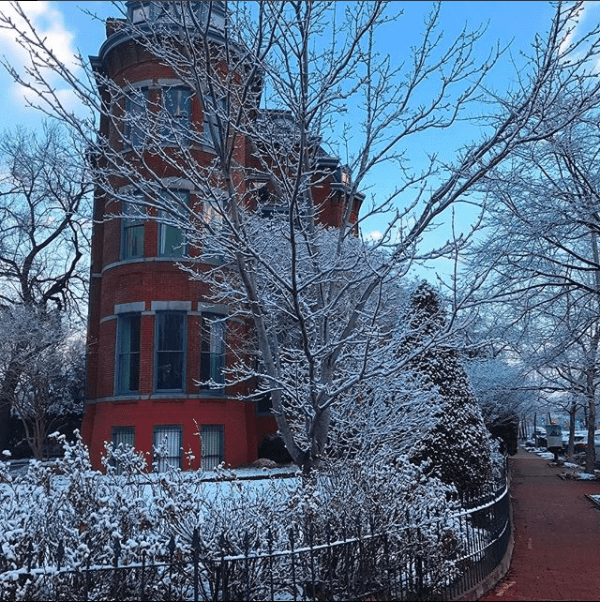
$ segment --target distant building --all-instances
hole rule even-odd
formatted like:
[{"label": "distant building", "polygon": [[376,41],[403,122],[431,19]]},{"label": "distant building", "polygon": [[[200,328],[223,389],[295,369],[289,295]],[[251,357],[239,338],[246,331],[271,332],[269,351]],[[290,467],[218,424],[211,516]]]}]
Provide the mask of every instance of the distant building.
[{"label": "distant building", "polygon": [[[187,255],[183,235],[176,227],[160,221],[160,214],[146,220],[127,201],[109,198],[99,189],[94,200],[88,339],[87,403],[81,432],[96,467],[100,467],[105,441],[132,445],[152,458],[153,448],[167,440],[168,456],[164,460],[178,467],[211,469],[222,462],[235,466],[247,465],[257,458],[260,441],[277,430],[267,402],[243,401],[245,389],[225,385],[222,368],[232,364],[248,333],[248,325],[228,317],[228,307],[212,304],[205,284],[192,280],[177,264],[196,261]],[[107,38],[97,56],[90,59],[99,81],[107,77],[123,89],[125,102],[114,103],[115,120],[103,115],[99,130],[115,150],[125,154],[140,151],[142,130],[136,127],[136,117],[145,110],[144,103],[163,106],[173,114],[180,128],[203,128],[202,144],[191,150],[196,160],[207,165],[215,155],[208,128],[211,118],[192,91],[181,82],[175,73],[144,48],[120,19],[107,20]],[[334,227],[343,218],[344,176],[337,159],[323,154],[322,167],[326,175],[316,192],[324,202],[320,216],[321,222]],[[202,205],[202,198],[183,174],[155,157],[145,158],[162,175],[164,184],[184,203],[196,208]],[[142,28],[147,21],[158,21],[179,3],[127,1],[127,18]],[[188,2],[200,19],[207,14],[207,5],[211,4],[210,36],[215,44],[224,42],[225,2]],[[238,160],[243,167],[258,164],[248,147],[240,146]],[[256,127],[260,127],[261,119],[291,120],[284,112],[257,112]],[[277,211],[277,202],[265,191],[262,211]],[[246,183],[249,191],[261,188],[255,179]],[[184,452],[190,450],[194,457],[190,464],[184,461]],[[200,386],[196,383],[211,380],[214,386]],[[108,104],[108,91],[98,84]]]}]

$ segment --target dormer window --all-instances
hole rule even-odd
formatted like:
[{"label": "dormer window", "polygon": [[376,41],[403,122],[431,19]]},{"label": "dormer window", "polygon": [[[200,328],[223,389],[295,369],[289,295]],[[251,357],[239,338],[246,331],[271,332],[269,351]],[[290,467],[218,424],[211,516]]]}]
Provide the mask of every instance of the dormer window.
[{"label": "dormer window", "polygon": [[148,8],[147,3],[138,3],[137,5],[130,9],[129,17],[134,25],[139,24],[148,20]]},{"label": "dormer window", "polygon": [[[128,13],[129,18],[134,25],[139,25],[148,22],[180,22],[181,18],[180,3],[169,1],[147,1],[145,2],[130,2]],[[189,4],[196,4],[195,1]]]},{"label": "dormer window", "polygon": [[139,26],[149,22],[159,22],[163,24],[183,25],[185,22],[191,26],[197,23],[205,24],[210,9],[210,29],[216,33],[222,33],[225,28],[225,8],[223,2],[211,2],[209,7],[207,2],[192,1],[188,2],[160,1],[141,1],[137,2],[128,2],[128,17],[132,24]]},{"label": "dormer window", "polygon": [[349,187],[351,184],[351,174],[350,169],[346,166],[341,166],[337,168],[335,175],[335,179],[345,187]]},{"label": "dormer window", "polygon": [[348,170],[342,168],[341,173],[341,183],[346,186],[350,186],[350,174]]}]

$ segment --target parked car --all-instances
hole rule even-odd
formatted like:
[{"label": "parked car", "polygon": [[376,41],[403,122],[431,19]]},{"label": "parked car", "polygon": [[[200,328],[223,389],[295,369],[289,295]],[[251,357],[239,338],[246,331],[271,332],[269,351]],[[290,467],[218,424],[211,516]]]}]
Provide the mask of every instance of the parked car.
[{"label": "parked car", "polygon": [[[574,453],[581,453],[586,452],[588,435],[587,431],[580,430],[574,432]],[[600,431],[596,431],[595,436],[595,442],[596,456],[600,459]],[[563,434],[563,448],[566,453],[569,437],[568,432]]]},{"label": "parked car", "polygon": [[546,434],[545,430],[539,429],[535,429],[532,434],[531,438],[536,448],[537,447],[546,447]]},{"label": "parked car", "polygon": [[[587,432],[583,431],[575,431],[574,436],[574,452],[577,453],[584,452],[587,446]],[[569,441],[569,435],[568,431],[563,433],[563,448],[566,453]]]}]

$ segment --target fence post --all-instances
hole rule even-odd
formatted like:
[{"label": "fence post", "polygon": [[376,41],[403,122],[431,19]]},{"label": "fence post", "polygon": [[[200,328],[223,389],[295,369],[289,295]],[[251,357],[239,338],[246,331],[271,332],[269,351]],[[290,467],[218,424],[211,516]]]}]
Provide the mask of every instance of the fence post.
[{"label": "fence post", "polygon": [[250,536],[247,530],[244,535],[243,546],[244,544],[244,557],[245,555],[244,565],[245,573],[244,578],[246,594],[245,600],[251,600],[250,589],[250,562],[249,558],[250,548]]},{"label": "fence post", "polygon": [[172,593],[173,573],[174,555],[176,547],[175,539],[173,535],[172,535],[167,546],[169,554],[169,584],[168,588],[169,594],[169,599],[172,599]]},{"label": "fence post", "polygon": [[57,548],[56,556],[57,570],[56,578],[55,597],[56,601],[60,599],[59,589],[61,567],[64,556],[65,549],[64,548],[63,540],[61,539]]},{"label": "fence post", "polygon": [[121,552],[121,546],[119,538],[115,536],[114,545],[113,573],[112,586],[112,591],[113,599],[118,600],[118,589],[119,585],[118,574],[118,570],[119,560]]},{"label": "fence post", "polygon": [[141,573],[140,596],[140,601],[146,601],[145,594],[145,571],[146,555],[146,551],[142,549],[142,560]]},{"label": "fence post", "polygon": [[27,561],[28,573],[31,573],[33,560],[33,545],[31,540],[30,540],[28,545],[27,554]]},{"label": "fence post", "polygon": [[318,589],[317,577],[315,568],[314,547],[314,522],[311,518],[308,531],[309,545],[310,554],[311,570],[312,591],[311,593],[313,597],[316,597]]},{"label": "fence post", "polygon": [[295,564],[294,531],[292,526],[289,531],[289,535],[291,555],[292,582],[293,592],[293,596],[294,602],[298,601],[297,600],[297,594],[296,577]]},{"label": "fence post", "polygon": [[194,574],[194,601],[198,602],[199,598],[199,549],[200,545],[198,529],[196,526],[193,531],[192,540],[192,554]]},{"label": "fence post", "polygon": [[331,527],[329,523],[326,526],[327,555],[327,569],[329,584],[329,590],[332,597],[334,594],[333,580],[334,574],[332,554],[332,538]]},{"label": "fence post", "polygon": [[91,561],[91,557],[88,553],[85,574],[85,582],[84,601],[87,601],[89,596],[90,584]]},{"label": "fence post", "polygon": [[269,529],[267,535],[267,545],[269,561],[269,572],[270,588],[271,600],[274,600],[274,591],[273,568],[273,535],[271,529]]}]

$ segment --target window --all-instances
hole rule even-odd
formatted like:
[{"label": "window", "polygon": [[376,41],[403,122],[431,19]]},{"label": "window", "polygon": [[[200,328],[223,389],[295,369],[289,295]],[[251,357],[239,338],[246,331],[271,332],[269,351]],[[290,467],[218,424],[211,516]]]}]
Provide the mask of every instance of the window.
[{"label": "window", "polygon": [[189,193],[186,191],[168,191],[163,199],[163,202],[173,207],[173,213],[170,214],[165,211],[160,211],[159,216],[159,224],[159,238],[158,249],[159,255],[166,256],[181,256],[185,255],[187,251],[183,231],[177,226],[171,223],[174,219],[173,214],[178,213],[185,217],[185,208],[189,203]]},{"label": "window", "polygon": [[224,425],[203,425],[201,428],[201,468],[204,470],[213,470],[224,461]]},{"label": "window", "polygon": [[[135,427],[114,427],[112,433],[113,450],[117,450],[120,448],[123,452],[128,448],[133,448],[135,444]],[[122,468],[119,462],[113,458],[111,462],[116,468],[117,475],[122,473]]]},{"label": "window", "polygon": [[221,196],[216,194],[210,199],[204,200],[203,207],[203,221],[212,232],[219,232],[223,226],[223,221],[224,205],[223,200],[219,197]]},{"label": "window", "polygon": [[190,133],[191,109],[191,93],[189,89],[182,87],[164,88],[162,92],[164,109],[162,134],[166,142],[181,142],[189,139]]},{"label": "window", "polygon": [[205,314],[202,316],[201,349],[201,369],[200,380],[204,383],[200,388],[217,393],[222,393],[224,389],[224,378],[223,369],[225,365],[226,337],[226,323],[223,316],[212,314]]},{"label": "window", "polygon": [[134,2],[133,5],[128,7],[128,14],[133,24],[141,24],[147,21],[156,21],[167,25],[174,24],[188,24],[191,28],[198,22],[203,23],[202,29],[205,25],[208,11],[211,10],[211,26],[224,30],[224,17],[218,12],[218,7],[209,9],[200,2],[189,2],[185,3],[156,1],[146,1],[144,2]]},{"label": "window", "polygon": [[130,9],[130,18],[133,24],[138,24],[143,22],[147,20],[147,8],[144,4],[140,4],[140,5]]},{"label": "window", "polygon": [[122,259],[138,258],[143,256],[144,240],[144,225],[143,212],[140,206],[132,202],[122,201],[122,212],[124,216],[122,223],[122,246],[121,253]]},{"label": "window", "polygon": [[225,98],[219,98],[216,103],[216,108],[208,106],[208,101],[204,107],[203,122],[202,140],[206,146],[213,148],[218,147],[219,138],[221,135],[219,128],[219,121],[217,117],[217,111],[222,120],[227,113],[227,102]]},{"label": "window", "polygon": [[148,88],[142,88],[131,90],[126,98],[124,121],[124,134],[125,144],[135,148],[143,145],[146,139],[146,132],[148,121],[147,107],[148,101]]},{"label": "window", "polygon": [[155,426],[153,433],[154,464],[156,472],[163,472],[170,468],[182,468],[182,430],[181,426]]},{"label": "window", "polygon": [[120,395],[132,394],[138,392],[139,386],[140,346],[141,318],[140,314],[132,314],[118,316],[117,335],[117,350],[116,393]]},{"label": "window", "polygon": [[184,387],[185,334],[185,314],[178,312],[158,312],[156,316],[156,363],[156,390],[182,391]]}]

